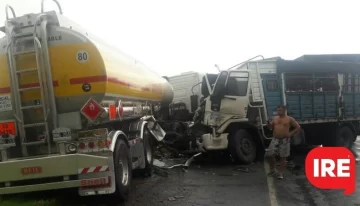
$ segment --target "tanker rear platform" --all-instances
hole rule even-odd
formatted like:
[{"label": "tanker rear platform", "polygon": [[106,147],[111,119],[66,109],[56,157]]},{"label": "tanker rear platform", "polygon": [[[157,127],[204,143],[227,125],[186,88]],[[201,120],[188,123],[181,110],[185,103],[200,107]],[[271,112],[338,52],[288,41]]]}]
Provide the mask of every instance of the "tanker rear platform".
[{"label": "tanker rear platform", "polygon": [[[44,157],[16,159],[17,160],[9,160],[5,162],[0,162],[0,168],[4,171],[8,171],[0,176],[0,181],[2,184],[0,188],[0,194],[8,194],[28,192],[53,190],[58,189],[78,187],[82,187],[86,181],[96,181],[102,178],[108,178],[113,175],[108,171],[113,171],[112,162],[112,156],[98,156],[82,154],[71,154],[69,155],[52,155]],[[88,177],[84,175],[88,172],[97,172],[96,177]],[[100,171],[91,171],[90,168],[94,168]]]}]

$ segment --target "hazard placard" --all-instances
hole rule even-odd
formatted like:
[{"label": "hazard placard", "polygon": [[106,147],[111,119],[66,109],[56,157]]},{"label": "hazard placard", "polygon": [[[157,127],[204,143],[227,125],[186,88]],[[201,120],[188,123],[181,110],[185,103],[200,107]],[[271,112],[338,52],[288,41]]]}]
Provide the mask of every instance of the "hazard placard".
[{"label": "hazard placard", "polygon": [[81,112],[88,120],[93,121],[97,119],[103,112],[104,110],[99,103],[97,103],[93,98],[89,99],[87,103],[85,104],[81,110]]}]

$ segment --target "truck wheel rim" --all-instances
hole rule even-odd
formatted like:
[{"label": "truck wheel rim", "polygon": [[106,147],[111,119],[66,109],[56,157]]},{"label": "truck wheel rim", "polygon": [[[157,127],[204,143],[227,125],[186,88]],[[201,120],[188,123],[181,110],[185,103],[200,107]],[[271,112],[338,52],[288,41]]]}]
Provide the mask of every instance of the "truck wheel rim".
[{"label": "truck wheel rim", "polygon": [[147,162],[150,163],[151,163],[152,159],[152,152],[149,140],[148,138],[149,138],[148,132],[146,129],[144,132],[145,140],[144,138],[144,143],[146,150],[146,154]]},{"label": "truck wheel rim", "polygon": [[243,139],[242,144],[242,150],[246,155],[250,154],[252,149],[251,142],[249,140],[245,139]]},{"label": "truck wheel rim", "polygon": [[121,178],[122,176],[122,181],[121,181],[123,185],[127,185],[129,181],[129,170],[127,156],[124,155],[123,158],[122,156],[119,162],[120,167],[122,168],[121,173],[122,171]]}]

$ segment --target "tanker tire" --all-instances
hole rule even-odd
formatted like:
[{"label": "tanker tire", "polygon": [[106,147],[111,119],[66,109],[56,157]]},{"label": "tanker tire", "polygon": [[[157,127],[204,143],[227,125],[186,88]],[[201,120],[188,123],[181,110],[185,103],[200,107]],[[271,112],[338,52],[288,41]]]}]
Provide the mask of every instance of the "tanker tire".
[{"label": "tanker tire", "polygon": [[349,148],[350,150],[354,139],[357,137],[353,134],[355,133],[347,126],[342,126],[337,130],[336,137],[336,146],[340,146]]},{"label": "tanker tire", "polygon": [[143,136],[144,155],[145,167],[146,168],[140,169],[140,170],[143,176],[148,177],[150,177],[152,174],[152,167],[154,159],[153,154],[153,145],[151,139],[152,136],[148,129],[147,129],[145,125]]},{"label": "tanker tire", "polygon": [[252,137],[251,136],[247,131],[243,129],[239,129],[236,133],[231,135],[229,138],[229,149],[230,153],[234,160],[238,163],[251,164],[256,158],[257,151],[256,144]]},{"label": "tanker tire", "polygon": [[123,139],[118,139],[115,148],[114,158],[115,170],[116,194],[115,192],[115,194],[117,199],[120,199],[120,201],[126,201],[130,193],[131,182],[132,176],[132,167],[130,151]]}]

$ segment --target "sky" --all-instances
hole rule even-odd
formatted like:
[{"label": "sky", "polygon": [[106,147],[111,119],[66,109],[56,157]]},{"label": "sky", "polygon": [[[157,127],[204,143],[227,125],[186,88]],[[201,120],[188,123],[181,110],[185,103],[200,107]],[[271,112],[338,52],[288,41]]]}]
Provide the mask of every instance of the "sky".
[{"label": "sky", "polygon": [[[343,0],[339,1],[307,0],[174,0],[59,0],[65,15],[75,21],[94,34],[142,62],[158,74],[170,76],[190,71],[216,73],[215,63],[222,69],[226,69],[245,60],[258,55],[262,55],[266,58],[277,56],[287,59],[293,59],[305,54],[348,54],[360,53],[360,15],[359,11],[360,2]],[[18,16],[28,13],[36,13],[41,11],[41,0],[0,0],[0,9],[5,8],[5,4],[11,4]],[[47,0],[45,4],[45,10],[52,10],[57,9],[52,0]],[[0,16],[1,25],[5,20],[5,14],[1,11]]]}]

